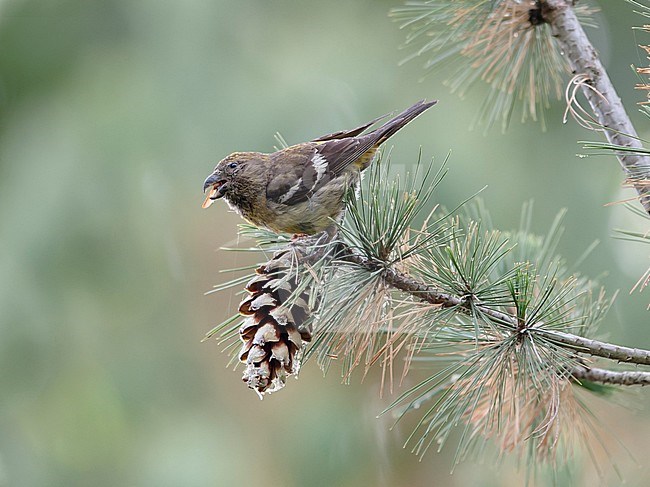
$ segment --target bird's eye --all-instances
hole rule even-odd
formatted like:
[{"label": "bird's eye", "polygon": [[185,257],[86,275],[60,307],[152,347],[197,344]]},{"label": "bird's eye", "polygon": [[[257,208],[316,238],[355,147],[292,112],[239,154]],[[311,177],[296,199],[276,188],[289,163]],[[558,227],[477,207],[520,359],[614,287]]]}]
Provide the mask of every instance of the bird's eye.
[{"label": "bird's eye", "polygon": [[232,169],[233,169],[237,167],[237,163],[236,162],[232,162],[227,166]]}]

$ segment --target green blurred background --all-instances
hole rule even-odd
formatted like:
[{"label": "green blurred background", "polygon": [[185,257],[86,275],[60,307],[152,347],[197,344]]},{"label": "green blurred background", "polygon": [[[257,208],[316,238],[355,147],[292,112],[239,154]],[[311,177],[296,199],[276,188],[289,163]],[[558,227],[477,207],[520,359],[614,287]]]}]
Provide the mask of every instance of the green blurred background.
[{"label": "green blurred background", "polygon": [[[391,400],[389,393],[380,398],[377,373],[345,387],[334,369],[324,378],[315,363],[306,364],[299,379],[262,402],[244,386],[214,341],[199,343],[204,333],[233,312],[239,298],[231,294],[203,295],[215,284],[229,278],[218,270],[248,264],[255,257],[223,253],[218,247],[235,242],[238,219],[222,203],[202,212],[202,182],[218,160],[234,150],[272,150],[276,130],[291,144],[347,127],[426,98],[440,98],[440,104],[392,139],[394,164],[403,168],[415,163],[420,145],[425,156],[442,160],[451,149],[450,172],[438,194],[439,202],[452,207],[487,184],[483,196],[498,228],[516,227],[522,202],[535,199],[535,230],[543,233],[562,206],[569,209],[561,252],[574,261],[595,238],[603,242],[580,269],[621,293],[602,331],[618,343],[650,348],[647,305],[650,294],[627,294],[649,262],[647,247],[611,239],[614,227],[633,228],[636,222],[621,206],[604,205],[633,195],[620,189],[622,174],[613,157],[577,158],[577,139],[600,139],[571,122],[562,126],[562,103],[554,103],[546,134],[536,124],[513,124],[507,135],[468,130],[484,92],[476,88],[464,101],[449,93],[435,72],[420,83],[423,72],[419,60],[398,68],[404,34],[386,15],[397,1],[237,1],[90,0],[0,1],[0,486],[200,486],[213,485],[322,486],[520,485],[524,477],[507,461],[504,466],[466,462],[451,475],[453,444],[440,454],[432,452],[421,461],[401,447],[413,423],[390,430],[391,417],[374,418]],[[650,436],[648,394],[626,391],[608,403],[594,400],[592,407],[610,431],[611,454],[629,485],[649,485],[650,467],[643,461]],[[650,36],[632,33],[631,26],[644,23],[625,2],[602,2],[601,28],[591,33],[641,134],[648,135],[649,122],[637,114],[632,64],[647,64],[636,47]],[[604,484],[617,485],[621,479],[605,467]],[[637,463],[612,438],[618,438],[637,457]]]}]

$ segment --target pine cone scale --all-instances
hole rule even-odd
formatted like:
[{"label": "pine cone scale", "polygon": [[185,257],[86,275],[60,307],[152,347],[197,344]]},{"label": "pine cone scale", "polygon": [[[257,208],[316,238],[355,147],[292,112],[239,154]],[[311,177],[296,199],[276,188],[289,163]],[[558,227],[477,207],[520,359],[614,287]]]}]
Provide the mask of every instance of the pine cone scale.
[{"label": "pine cone scale", "polygon": [[239,354],[240,361],[246,364],[242,379],[246,384],[260,395],[281,389],[285,384],[287,377],[298,373],[304,348],[313,337],[307,322],[310,315],[309,296],[304,292],[299,296],[291,296],[296,287],[295,264],[295,257],[291,251],[286,250],[277,254],[267,263],[257,268],[256,273],[248,282],[245,288],[249,294],[240,302],[239,313],[246,317],[239,330],[240,338],[243,344]]}]

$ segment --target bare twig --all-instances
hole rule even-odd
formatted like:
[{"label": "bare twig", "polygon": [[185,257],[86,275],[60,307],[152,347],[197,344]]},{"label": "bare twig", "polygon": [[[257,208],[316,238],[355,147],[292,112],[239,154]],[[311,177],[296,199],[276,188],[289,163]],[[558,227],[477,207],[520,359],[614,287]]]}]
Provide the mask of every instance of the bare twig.
[{"label": "bare twig", "polygon": [[605,358],[621,362],[632,363],[642,365],[650,365],[650,351],[641,349],[621,346],[557,331],[553,331],[540,329],[535,332],[545,335],[558,343],[569,346],[577,351],[587,353],[591,355]]},{"label": "bare twig", "polygon": [[[633,148],[642,149],[643,147],[629,118],[594,48],[586,35],[573,10],[570,0],[547,0],[543,2],[543,17],[552,27],[555,36],[558,40],[576,76],[582,76],[584,80],[582,88],[583,93],[610,143]],[[650,178],[650,156],[618,151],[617,156],[629,180],[638,193],[640,201],[646,211],[650,215],[650,187],[647,183]]]},{"label": "bare twig", "polygon": [[650,385],[650,372],[636,371],[612,371],[604,369],[587,367],[575,367],[572,372],[572,377],[579,381],[583,380],[608,384],[627,385],[642,385],[640,386]]}]

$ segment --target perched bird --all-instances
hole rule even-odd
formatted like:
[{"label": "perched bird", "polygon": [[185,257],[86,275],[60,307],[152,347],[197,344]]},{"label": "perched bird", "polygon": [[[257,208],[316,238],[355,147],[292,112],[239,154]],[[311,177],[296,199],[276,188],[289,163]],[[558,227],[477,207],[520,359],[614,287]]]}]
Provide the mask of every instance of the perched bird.
[{"label": "perched bird", "polygon": [[369,166],[379,146],[419,115],[438,102],[422,100],[391,119],[376,129],[364,134],[365,130],[383,117],[371,121],[354,129],[336,132],[268,154],[256,152],[235,152],[219,162],[214,171],[204,182],[204,192],[208,192],[202,207],[208,208],[213,201],[223,197],[233,209],[249,222],[259,227],[265,227],[277,233],[314,234],[323,231],[342,215],[344,208],[344,197],[347,189],[359,182],[361,172]]}]

